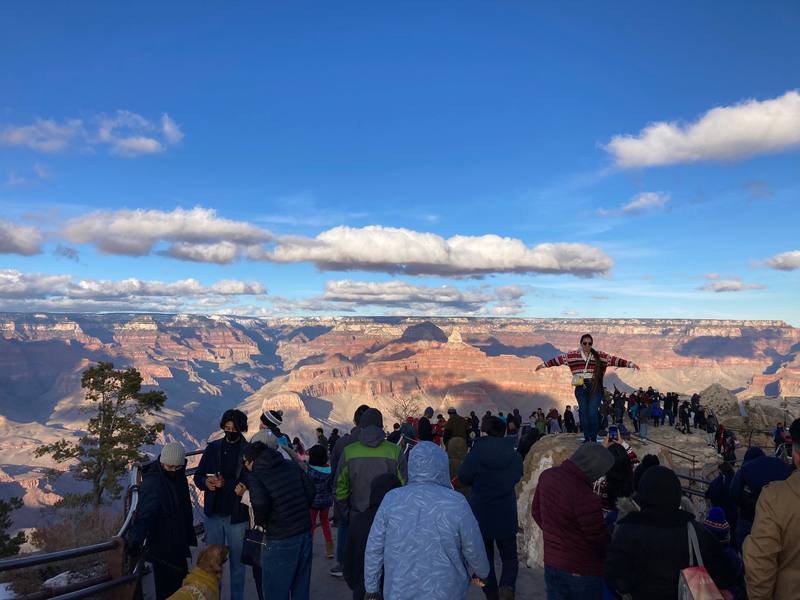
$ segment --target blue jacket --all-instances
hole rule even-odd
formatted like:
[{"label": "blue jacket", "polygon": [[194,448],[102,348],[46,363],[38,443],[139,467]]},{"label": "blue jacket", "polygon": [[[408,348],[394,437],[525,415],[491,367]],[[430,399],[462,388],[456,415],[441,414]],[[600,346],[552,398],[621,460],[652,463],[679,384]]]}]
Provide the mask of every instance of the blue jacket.
[{"label": "blue jacket", "polygon": [[515,538],[518,526],[517,505],[515,486],[522,476],[523,467],[522,458],[505,438],[491,437],[484,437],[477,440],[458,470],[458,478],[460,482],[471,487],[470,505],[479,524],[483,536],[498,539]]},{"label": "blue jacket", "polygon": [[765,485],[773,481],[781,481],[787,479],[789,475],[789,469],[785,463],[778,458],[765,456],[762,451],[761,456],[745,462],[735,475],[731,483],[731,498],[738,508],[740,518],[750,522],[754,521],[756,504],[761,491]]},{"label": "blue jacket", "polygon": [[222,459],[222,444],[227,443],[224,438],[209,443],[204,451],[194,476],[194,482],[198,489],[204,492],[204,514],[208,517],[212,516],[215,494],[230,494],[235,497],[231,517],[231,523],[249,522],[249,511],[246,505],[241,504],[241,500],[234,492],[235,485],[240,482],[246,484],[246,473],[243,473],[243,457],[248,445],[243,439],[238,442],[239,456],[236,462],[237,466],[236,477],[232,480],[226,480],[225,485],[221,490],[211,491],[207,490],[205,485],[206,475],[220,472]]},{"label": "blue jacket", "polygon": [[307,475],[315,486],[316,494],[312,503],[311,507],[315,509],[330,507],[333,505],[334,501],[332,486],[333,486],[333,479],[331,475],[331,466],[320,467],[309,465]]},{"label": "blue jacket", "polygon": [[484,578],[488,576],[489,566],[484,545],[478,524],[464,496],[453,490],[450,484],[448,459],[444,450],[430,442],[422,441],[411,451],[408,466],[409,484],[386,494],[374,519],[365,550],[364,582],[366,593],[380,592],[380,581],[382,569],[384,573],[383,597],[387,600],[452,600],[465,599],[472,573]]}]

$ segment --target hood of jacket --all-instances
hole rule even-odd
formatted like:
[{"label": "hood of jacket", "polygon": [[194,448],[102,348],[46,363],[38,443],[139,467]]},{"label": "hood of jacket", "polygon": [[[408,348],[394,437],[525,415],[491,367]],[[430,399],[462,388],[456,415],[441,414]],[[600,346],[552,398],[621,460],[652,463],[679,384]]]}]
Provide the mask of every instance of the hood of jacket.
[{"label": "hood of jacket", "polygon": [[384,431],[382,428],[375,425],[369,425],[360,429],[358,437],[358,441],[369,447],[376,447],[384,441],[386,436]]},{"label": "hood of jacket", "polygon": [[465,439],[461,437],[454,437],[449,440],[447,446],[447,455],[451,458],[459,460],[463,460],[466,456],[467,452],[467,447]]},{"label": "hood of jacket", "polygon": [[265,448],[258,457],[253,467],[253,473],[269,471],[282,464],[286,460],[278,451],[271,448]]},{"label": "hood of jacket", "polygon": [[442,448],[428,441],[422,441],[415,446],[409,455],[408,468],[409,484],[433,484],[451,488],[449,472],[449,464],[447,455]]},{"label": "hood of jacket", "polygon": [[510,463],[514,461],[516,453],[510,438],[488,436],[479,438],[475,443],[472,452],[478,451],[479,463],[486,468],[493,470],[501,470],[509,466]]},{"label": "hood of jacket", "polygon": [[371,484],[370,488],[369,507],[377,509],[380,505],[384,497],[389,491],[402,486],[400,481],[394,473],[384,473],[374,478]]}]

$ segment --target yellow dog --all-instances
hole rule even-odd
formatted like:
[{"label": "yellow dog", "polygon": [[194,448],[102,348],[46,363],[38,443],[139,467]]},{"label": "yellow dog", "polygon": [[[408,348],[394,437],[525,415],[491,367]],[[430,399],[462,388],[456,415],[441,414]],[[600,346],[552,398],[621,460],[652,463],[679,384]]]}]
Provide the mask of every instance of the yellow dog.
[{"label": "yellow dog", "polygon": [[228,557],[228,549],[225,545],[213,544],[208,546],[200,552],[196,565],[185,578],[180,589],[166,600],[219,600],[219,586],[223,567]]}]

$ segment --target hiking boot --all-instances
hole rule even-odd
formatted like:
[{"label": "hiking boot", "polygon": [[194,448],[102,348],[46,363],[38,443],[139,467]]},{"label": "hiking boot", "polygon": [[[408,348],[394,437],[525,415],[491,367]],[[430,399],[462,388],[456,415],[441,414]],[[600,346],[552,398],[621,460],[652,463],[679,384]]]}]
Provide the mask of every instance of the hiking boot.
[{"label": "hiking boot", "polygon": [[337,577],[342,577],[343,575],[343,569],[341,565],[337,563],[336,565],[329,570],[330,575]]},{"label": "hiking boot", "polygon": [[499,600],[514,600],[515,596],[515,592],[513,588],[505,586],[499,588]]},{"label": "hiking boot", "polygon": [[326,552],[326,557],[331,560],[334,556],[334,549],[333,542],[331,541],[327,541],[325,542]]}]

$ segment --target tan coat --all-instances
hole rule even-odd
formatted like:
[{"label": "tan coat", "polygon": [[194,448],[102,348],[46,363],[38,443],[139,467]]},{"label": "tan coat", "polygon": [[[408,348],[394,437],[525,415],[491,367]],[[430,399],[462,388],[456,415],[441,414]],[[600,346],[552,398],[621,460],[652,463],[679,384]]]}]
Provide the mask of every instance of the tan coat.
[{"label": "tan coat", "polygon": [[786,481],[773,482],[764,487],[757,502],[755,518],[751,533],[744,541],[743,549],[747,590],[750,600],[793,600],[800,597],[800,472],[796,472]]}]

